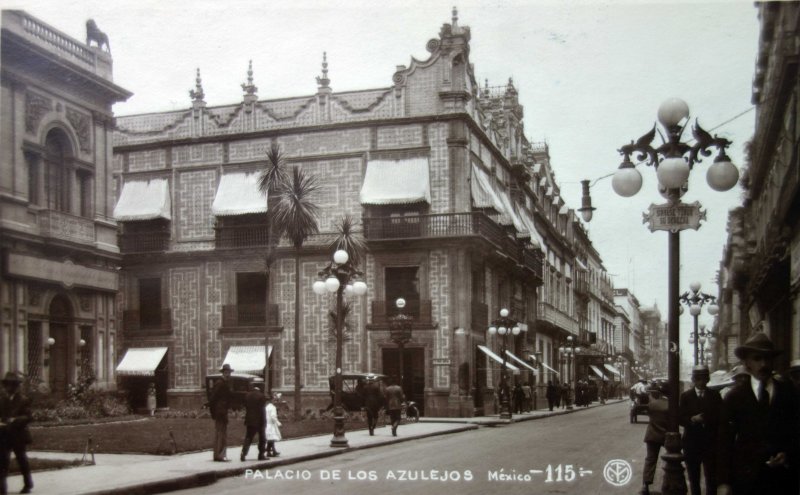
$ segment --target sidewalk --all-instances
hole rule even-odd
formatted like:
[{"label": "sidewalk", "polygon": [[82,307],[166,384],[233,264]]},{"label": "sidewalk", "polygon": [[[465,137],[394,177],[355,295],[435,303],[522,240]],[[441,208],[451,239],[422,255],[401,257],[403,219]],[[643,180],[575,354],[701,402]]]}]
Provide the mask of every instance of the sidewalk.
[{"label": "sidewalk", "polygon": [[[243,475],[245,470],[272,468],[310,460],[333,456],[352,451],[434,436],[473,430],[480,427],[508,424],[509,420],[500,420],[498,416],[466,418],[421,418],[419,423],[401,425],[397,437],[392,437],[390,427],[379,427],[371,437],[366,430],[345,432],[350,446],[344,449],[330,448],[331,434],[282,441],[278,444],[282,456],[264,461],[255,461],[256,454],[252,448],[248,461],[239,462],[240,445],[230,447],[227,452],[230,463],[213,462],[211,451],[170,456],[95,454],[96,465],[34,473],[34,493],[66,495],[89,494],[150,494],[211,484],[221,478]],[[526,421],[580,411],[588,408],[577,408],[572,410],[562,409],[557,411],[539,410],[529,413],[515,414],[510,422]],[[28,457],[67,459],[81,459],[82,453],[41,452],[31,451]],[[17,493],[23,485],[20,474],[8,478],[9,493]],[[600,406],[594,402],[589,409]]]}]

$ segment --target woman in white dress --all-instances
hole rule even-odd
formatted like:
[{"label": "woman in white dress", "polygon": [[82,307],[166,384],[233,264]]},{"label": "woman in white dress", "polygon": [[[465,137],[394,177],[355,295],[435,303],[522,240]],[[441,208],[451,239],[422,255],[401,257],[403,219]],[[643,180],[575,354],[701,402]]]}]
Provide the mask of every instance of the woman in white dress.
[{"label": "woman in white dress", "polygon": [[266,424],[267,456],[276,457],[281,454],[275,450],[275,442],[282,439],[279,428],[281,424],[278,418],[276,406],[273,403],[272,395],[266,395],[267,402],[265,407],[266,417]]}]

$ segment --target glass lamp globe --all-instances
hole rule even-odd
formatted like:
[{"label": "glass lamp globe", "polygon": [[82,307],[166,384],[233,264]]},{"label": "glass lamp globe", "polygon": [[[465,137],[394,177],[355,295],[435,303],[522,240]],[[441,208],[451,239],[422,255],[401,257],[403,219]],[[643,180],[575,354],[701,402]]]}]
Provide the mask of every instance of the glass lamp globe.
[{"label": "glass lamp globe", "polygon": [[350,295],[352,294],[354,289],[353,288],[352,284],[347,284],[345,287],[345,295],[349,296]]},{"label": "glass lamp globe", "polygon": [[405,299],[401,298],[398,298],[395,303],[396,307],[400,309],[402,309],[406,306],[406,302]]},{"label": "glass lamp globe", "polygon": [[684,309],[682,305],[680,305],[678,311],[680,316],[681,315],[684,313]]},{"label": "glass lamp globe", "polygon": [[701,284],[700,283],[695,281],[690,284],[690,289],[695,293],[699,292],[701,288]]},{"label": "glass lamp globe", "polygon": [[682,120],[688,118],[689,114],[689,108],[687,103],[680,98],[672,97],[662,102],[658,109],[657,115],[659,122],[667,128],[679,125]]},{"label": "glass lamp globe", "polygon": [[677,189],[682,187],[687,181],[689,176],[690,170],[688,162],[683,157],[675,157],[673,158],[665,158],[658,165],[656,173],[660,184],[669,189]]},{"label": "glass lamp globe", "polygon": [[514,326],[512,329],[512,334],[515,335],[519,335],[520,331],[520,328],[518,326]]},{"label": "glass lamp globe", "polygon": [[326,293],[327,291],[325,282],[321,280],[316,280],[318,281],[315,281],[312,287],[314,293],[318,295],[322,295]]},{"label": "glass lamp globe", "polygon": [[690,314],[693,316],[698,316],[701,312],[701,308],[699,305],[695,304],[693,304],[690,308]]},{"label": "glass lamp globe", "polygon": [[349,259],[349,257],[348,253],[344,250],[339,249],[335,252],[333,256],[334,262],[340,265],[343,264],[347,263]]},{"label": "glass lamp globe", "polygon": [[504,318],[508,317],[509,313],[509,311],[505,308],[504,308],[500,310],[500,316]]},{"label": "glass lamp globe", "polygon": [[360,281],[357,281],[353,284],[354,292],[357,296],[362,296],[366,293],[368,288],[366,283],[362,281],[358,280]]},{"label": "glass lamp globe", "polygon": [[725,191],[729,190],[735,186],[739,179],[739,171],[731,162],[729,158],[722,152],[715,160],[714,164],[711,165],[707,171],[706,178],[707,182],[712,189],[716,191]]},{"label": "glass lamp globe", "polygon": [[492,327],[489,327],[488,331],[490,335],[495,335],[497,332],[497,328],[494,326],[490,326]]},{"label": "glass lamp globe", "polygon": [[503,326],[499,326],[497,331],[499,335],[505,335],[507,332],[507,328]]},{"label": "glass lamp globe", "polygon": [[694,344],[695,341],[694,336],[695,335],[690,335],[688,340],[690,344]]},{"label": "glass lamp globe", "polygon": [[340,285],[340,284],[339,280],[335,277],[330,277],[325,280],[325,286],[328,291],[332,293],[337,291],[339,289]]},{"label": "glass lamp globe", "polygon": [[710,315],[714,316],[718,314],[719,312],[719,306],[715,304],[710,304],[712,305],[709,305],[707,310]]},{"label": "glass lamp globe", "polygon": [[626,159],[614,174],[612,178],[612,187],[616,194],[623,197],[631,197],[638,193],[642,186],[642,177],[640,172],[634,167],[633,163]]}]

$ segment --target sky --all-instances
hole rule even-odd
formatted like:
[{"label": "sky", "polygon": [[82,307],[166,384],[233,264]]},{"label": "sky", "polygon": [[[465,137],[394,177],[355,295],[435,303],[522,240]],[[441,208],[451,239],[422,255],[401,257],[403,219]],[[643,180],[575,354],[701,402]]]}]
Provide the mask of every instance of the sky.
[{"label": "sky", "polygon": [[[744,145],[753,135],[755,115],[750,101],[759,30],[757,11],[752,1],[731,0],[711,2],[683,1],[585,1],[423,0],[358,1],[277,0],[109,1],[71,0],[0,0],[1,8],[20,8],[79,40],[85,40],[85,21],[91,17],[110,38],[115,83],[135,93],[128,101],[114,106],[116,116],[188,108],[198,66],[209,106],[240,102],[249,59],[253,62],[254,78],[261,100],[314,94],[323,51],[327,52],[333,92],[390,86],[397,65],[409,65],[412,57],[427,60],[426,41],[437,37],[442,23],[450,23],[453,4],[458,8],[459,25],[471,27],[470,59],[480,84],[503,85],[512,77],[524,109],[524,132],[531,142],[547,141],[561,195],[572,209],[580,207],[580,179],[590,179],[595,214],[587,230],[616,286],[630,288],[643,305],[658,304],[666,320],[667,292],[667,233],[650,233],[641,216],[651,203],[664,203],[656,188],[655,170],[639,165],[645,183],[634,198],[619,198],[612,190],[610,177],[622,160],[616,149],[651,130],[661,101],[678,96],[688,103],[692,117],[706,129],[734,141],[728,153],[737,166],[744,164]],[[716,276],[725,240],[728,210],[742,203],[742,191],[737,187],[723,194],[710,190],[704,176],[714,156],[695,166],[684,202],[700,201],[708,215],[700,229],[684,231],[681,236],[681,288],[686,291],[693,280],[702,283],[702,291],[717,295]],[[686,311],[681,320],[683,356],[692,355],[687,341],[692,322]],[[699,322],[711,324],[712,318],[704,313]]]}]

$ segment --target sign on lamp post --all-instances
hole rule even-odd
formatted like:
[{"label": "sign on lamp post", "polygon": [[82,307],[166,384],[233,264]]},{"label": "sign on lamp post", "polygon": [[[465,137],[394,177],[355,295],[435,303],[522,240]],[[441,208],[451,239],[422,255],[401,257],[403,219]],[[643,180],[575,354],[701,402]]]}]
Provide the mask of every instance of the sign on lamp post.
[{"label": "sign on lamp post", "polygon": [[652,233],[658,230],[672,232],[678,232],[682,230],[691,229],[698,230],[700,226],[700,221],[706,219],[706,212],[701,209],[701,204],[696,201],[693,203],[683,203],[679,201],[676,202],[657,205],[652,203],[647,212],[643,214],[643,223],[647,224]]}]

